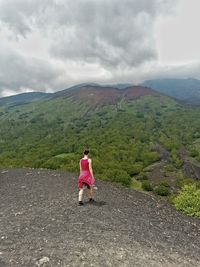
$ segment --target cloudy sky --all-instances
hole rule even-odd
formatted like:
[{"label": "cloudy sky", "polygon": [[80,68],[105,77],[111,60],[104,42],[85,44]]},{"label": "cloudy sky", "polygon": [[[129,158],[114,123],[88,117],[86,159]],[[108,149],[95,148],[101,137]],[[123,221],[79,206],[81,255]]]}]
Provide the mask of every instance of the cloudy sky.
[{"label": "cloudy sky", "polygon": [[72,0],[0,0],[0,96],[5,96],[22,92],[37,91],[51,92],[61,90],[78,83],[88,82],[107,83],[139,83],[147,79],[162,78],[184,78],[191,77],[200,79],[200,37],[198,30],[200,23],[200,0]]}]

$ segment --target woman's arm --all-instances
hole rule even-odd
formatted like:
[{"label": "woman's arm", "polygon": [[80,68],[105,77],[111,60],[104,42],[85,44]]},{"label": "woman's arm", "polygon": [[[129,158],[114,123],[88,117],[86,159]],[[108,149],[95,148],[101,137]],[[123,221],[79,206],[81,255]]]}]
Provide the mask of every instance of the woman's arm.
[{"label": "woman's arm", "polygon": [[92,176],[93,176],[92,162],[92,160],[90,159],[88,159],[89,165],[89,170]]},{"label": "woman's arm", "polygon": [[82,171],[81,162],[82,161],[79,162],[80,172]]}]

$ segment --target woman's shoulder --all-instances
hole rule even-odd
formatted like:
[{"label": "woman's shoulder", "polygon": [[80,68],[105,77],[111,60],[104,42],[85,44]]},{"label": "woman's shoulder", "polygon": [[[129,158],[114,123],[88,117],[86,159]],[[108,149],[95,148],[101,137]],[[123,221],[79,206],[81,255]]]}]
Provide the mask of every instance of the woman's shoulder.
[{"label": "woman's shoulder", "polygon": [[80,161],[81,161],[84,160],[82,161],[88,160],[86,161],[91,161],[91,158],[81,158]]}]

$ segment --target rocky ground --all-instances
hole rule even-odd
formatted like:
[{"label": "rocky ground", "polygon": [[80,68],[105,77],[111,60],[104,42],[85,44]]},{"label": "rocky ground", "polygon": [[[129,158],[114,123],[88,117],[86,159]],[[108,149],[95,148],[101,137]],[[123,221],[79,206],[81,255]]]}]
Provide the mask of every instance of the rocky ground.
[{"label": "rocky ground", "polygon": [[50,266],[55,267],[60,266],[65,267],[70,266],[143,266],[163,266],[167,267],[180,266],[200,266],[200,220],[188,217],[178,212],[163,200],[128,189],[121,186],[101,181],[97,181],[98,188],[95,192],[96,203],[90,205],[87,201],[87,195],[85,191],[85,206],[77,206],[77,177],[68,173],[45,170],[21,169],[0,169],[0,267],[19,267]]}]

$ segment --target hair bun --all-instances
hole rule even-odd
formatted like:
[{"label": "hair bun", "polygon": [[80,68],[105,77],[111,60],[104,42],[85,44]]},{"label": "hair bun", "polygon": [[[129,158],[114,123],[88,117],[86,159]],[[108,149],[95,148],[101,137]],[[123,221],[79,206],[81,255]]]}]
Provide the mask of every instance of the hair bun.
[{"label": "hair bun", "polygon": [[88,155],[89,154],[89,150],[87,149],[84,150],[84,155]]}]

